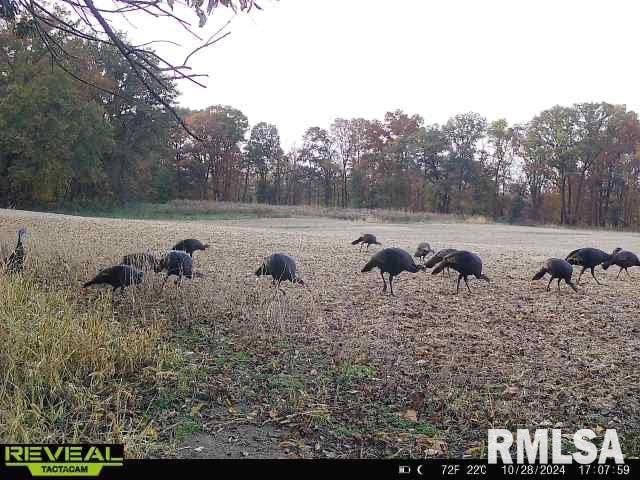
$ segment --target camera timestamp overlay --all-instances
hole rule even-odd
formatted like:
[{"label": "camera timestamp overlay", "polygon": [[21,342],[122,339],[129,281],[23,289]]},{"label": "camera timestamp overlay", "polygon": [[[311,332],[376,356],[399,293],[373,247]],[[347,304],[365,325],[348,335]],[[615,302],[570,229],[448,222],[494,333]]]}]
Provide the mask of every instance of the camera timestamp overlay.
[{"label": "camera timestamp overlay", "polygon": [[233,478],[255,474],[262,478],[272,474],[278,478],[300,478],[312,474],[321,478],[331,475],[359,478],[395,478],[399,479],[438,478],[635,478],[640,470],[640,460],[624,458],[615,430],[608,430],[600,438],[592,430],[582,429],[575,432],[564,432],[558,429],[519,430],[512,432],[502,428],[487,431],[486,459],[428,459],[422,460],[388,459],[367,460],[359,459],[328,460],[324,459],[209,459],[195,460],[159,459],[126,459],[123,445],[77,445],[63,444],[1,445],[0,480],[41,478],[133,479],[163,477],[203,478],[214,471],[221,478]]}]

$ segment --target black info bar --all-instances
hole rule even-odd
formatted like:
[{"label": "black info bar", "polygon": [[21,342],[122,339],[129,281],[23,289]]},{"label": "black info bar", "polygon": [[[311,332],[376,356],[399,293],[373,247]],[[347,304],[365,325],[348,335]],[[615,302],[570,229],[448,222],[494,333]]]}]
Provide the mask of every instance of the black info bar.
[{"label": "black info bar", "polygon": [[181,478],[267,478],[274,475],[278,478],[303,478],[309,476],[324,478],[330,476],[338,478],[376,478],[409,480],[427,478],[453,479],[458,478],[478,479],[513,478],[634,478],[640,473],[639,460],[626,460],[621,464],[612,463],[524,464],[488,463],[486,459],[430,459],[420,460],[398,459],[168,459],[127,459],[122,445],[0,445],[2,456],[0,463],[0,480],[43,478],[95,478],[100,479]]}]

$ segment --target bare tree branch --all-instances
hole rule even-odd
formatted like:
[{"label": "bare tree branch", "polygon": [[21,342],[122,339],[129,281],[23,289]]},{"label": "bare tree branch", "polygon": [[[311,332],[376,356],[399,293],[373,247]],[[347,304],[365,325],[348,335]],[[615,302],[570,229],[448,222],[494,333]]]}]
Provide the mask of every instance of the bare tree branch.
[{"label": "bare tree branch", "polygon": [[112,0],[113,6],[109,8],[95,5],[94,0],[58,0],[58,4],[67,4],[79,22],[68,22],[56,8],[41,4],[38,0],[0,0],[0,19],[11,22],[32,18],[35,26],[34,31],[50,54],[51,60],[72,77],[82,83],[135,104],[133,100],[95,84],[75,73],[67,64],[68,60],[81,60],[65,49],[63,41],[49,32],[53,30],[87,41],[115,47],[129,65],[137,78],[155,101],[173,115],[186,132],[195,139],[200,140],[189,128],[180,117],[166,94],[174,90],[173,81],[186,80],[206,89],[206,85],[195,79],[208,75],[192,73],[187,63],[195,54],[228,36],[229,32],[220,35],[229,25],[229,20],[203,43],[188,53],[182,65],[176,65],[146,47],[161,43],[181,46],[174,41],[159,39],[136,45],[129,44],[111,26],[109,15],[119,15],[128,21],[127,14],[140,12],[155,18],[167,18],[179,25],[195,38],[202,41],[201,37],[193,31],[191,23],[173,12],[175,4],[190,9],[199,17],[199,25],[203,26],[211,12],[221,6],[235,11],[249,12],[252,8],[261,9],[253,0],[208,0],[205,13],[203,0]]}]

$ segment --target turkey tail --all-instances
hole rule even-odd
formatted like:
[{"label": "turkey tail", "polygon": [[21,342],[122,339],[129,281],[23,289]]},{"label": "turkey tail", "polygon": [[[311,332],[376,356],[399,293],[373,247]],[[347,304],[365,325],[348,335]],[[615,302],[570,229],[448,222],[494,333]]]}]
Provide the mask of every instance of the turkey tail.
[{"label": "turkey tail", "polygon": [[351,242],[352,245],[355,245],[361,242],[362,241],[362,237],[359,237],[359,238]]},{"label": "turkey tail", "polygon": [[432,275],[436,275],[442,272],[446,267],[446,262],[442,261],[431,271]]},{"label": "turkey tail", "polygon": [[544,276],[547,272],[547,268],[543,268],[533,276],[532,281],[534,280],[538,280],[544,277]]},{"label": "turkey tail", "polygon": [[362,272],[368,272],[370,271],[377,266],[377,262],[373,259],[371,259],[363,268],[361,271]]},{"label": "turkey tail", "polygon": [[95,278],[83,284],[83,288],[86,288],[94,284],[95,282]]}]

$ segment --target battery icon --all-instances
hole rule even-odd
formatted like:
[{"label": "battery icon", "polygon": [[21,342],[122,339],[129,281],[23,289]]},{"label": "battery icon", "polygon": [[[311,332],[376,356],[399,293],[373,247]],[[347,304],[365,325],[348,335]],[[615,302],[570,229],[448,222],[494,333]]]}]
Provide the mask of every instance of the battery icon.
[{"label": "battery icon", "polygon": [[399,468],[399,474],[410,474],[411,470],[410,466],[404,465],[400,465]]}]

